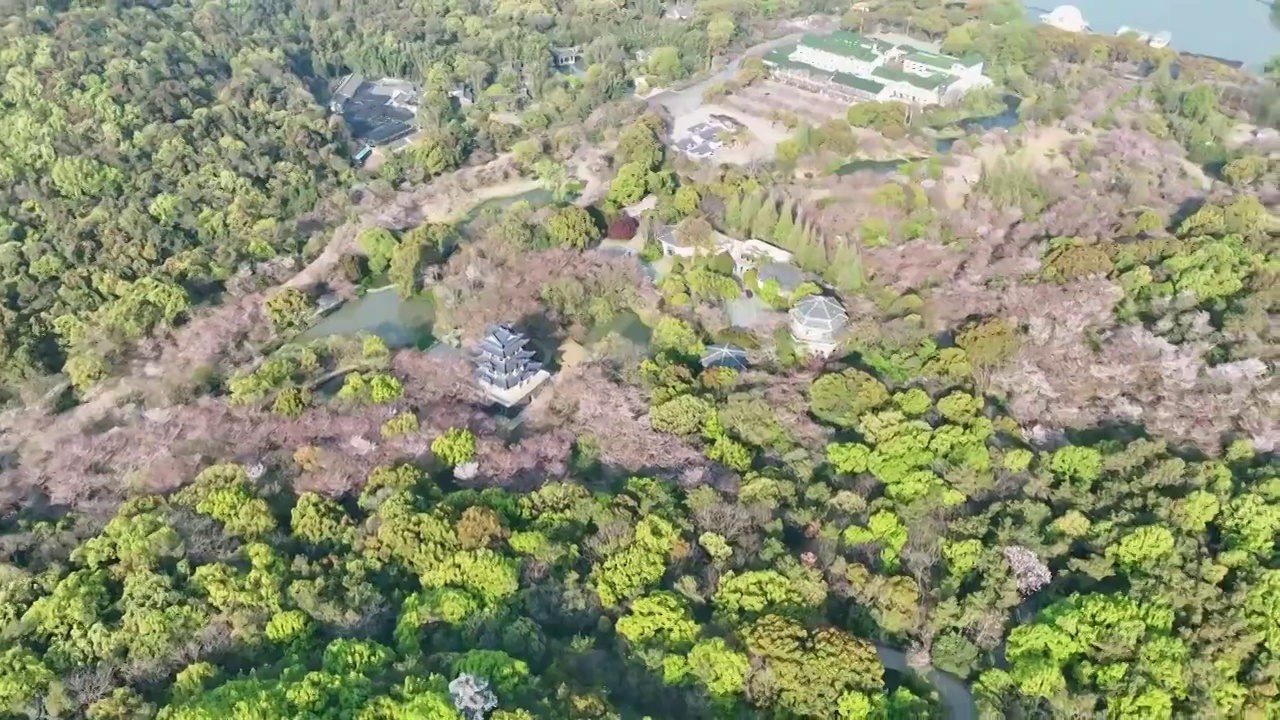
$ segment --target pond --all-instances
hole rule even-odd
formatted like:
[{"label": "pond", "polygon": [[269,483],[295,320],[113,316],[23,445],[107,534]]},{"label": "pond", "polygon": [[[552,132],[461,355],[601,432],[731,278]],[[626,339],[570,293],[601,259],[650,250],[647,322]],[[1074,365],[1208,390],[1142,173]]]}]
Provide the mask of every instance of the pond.
[{"label": "pond", "polygon": [[838,176],[845,176],[860,172],[870,172],[880,174],[888,174],[896,171],[903,165],[914,161],[910,158],[899,158],[888,160],[875,160],[861,159],[848,162],[840,166],[834,173]]},{"label": "pond", "polygon": [[[1006,108],[1001,113],[985,116],[973,117],[958,121],[950,126],[959,129],[955,136],[936,139],[935,148],[938,153],[949,153],[958,139],[973,134],[979,134],[1000,128],[1008,129],[1017,125],[1021,120],[1019,113],[1021,99],[1014,95],[1006,95],[1003,99]],[[898,158],[887,160],[877,160],[859,159],[848,162],[840,166],[834,173],[840,177],[858,172],[871,172],[879,174],[887,174],[897,171],[904,164],[928,158]]]},{"label": "pond", "polygon": [[589,345],[599,342],[612,333],[616,333],[625,339],[647,350],[651,339],[652,331],[634,312],[628,310],[618,314],[610,322],[598,324],[591,328],[586,338],[585,345]]},{"label": "pond", "polygon": [[432,332],[435,315],[434,302],[427,297],[402,298],[394,288],[389,286],[370,291],[347,302],[301,335],[300,339],[305,341],[335,335],[346,335],[365,333],[379,336],[391,348],[413,347],[426,348],[435,342]]},{"label": "pond", "polygon": [[1019,113],[1021,99],[1013,95],[1006,95],[1003,99],[1006,108],[1001,112],[993,115],[969,118],[960,121],[954,124],[961,132],[954,137],[940,138],[935,144],[936,152],[945,153],[950,152],[956,141],[970,134],[981,134],[996,129],[1009,129],[1017,125],[1021,120]]}]

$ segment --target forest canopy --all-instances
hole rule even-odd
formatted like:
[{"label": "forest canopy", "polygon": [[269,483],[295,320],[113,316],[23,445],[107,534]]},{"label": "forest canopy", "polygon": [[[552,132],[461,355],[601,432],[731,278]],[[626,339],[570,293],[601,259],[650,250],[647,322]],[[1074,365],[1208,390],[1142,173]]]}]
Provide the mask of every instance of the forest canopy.
[{"label": "forest canopy", "polygon": [[[6,385],[60,369],[71,356],[82,373],[94,374],[118,346],[183,319],[196,304],[218,294],[230,276],[298,257],[306,240],[295,221],[351,180],[349,131],[325,109],[330,86],[346,72],[405,78],[424,85],[423,138],[379,171],[390,180],[423,179],[458,164],[473,147],[510,146],[511,139],[480,118],[462,117],[445,92],[453,82],[470,84],[492,109],[520,85],[527,90],[526,117],[582,120],[594,107],[621,94],[631,50],[669,44],[687,74],[709,60],[705,22],[689,27],[662,22],[663,4],[649,0],[623,8],[587,8],[471,2],[412,4],[391,0],[338,4],[283,0],[247,4],[194,1],[101,7],[38,6],[8,19],[0,38],[0,277],[6,290],[0,308],[0,360]],[[555,73],[550,65],[552,46],[582,46],[591,70],[581,79]],[[737,4],[731,8],[743,22],[801,11],[801,3]]]}]

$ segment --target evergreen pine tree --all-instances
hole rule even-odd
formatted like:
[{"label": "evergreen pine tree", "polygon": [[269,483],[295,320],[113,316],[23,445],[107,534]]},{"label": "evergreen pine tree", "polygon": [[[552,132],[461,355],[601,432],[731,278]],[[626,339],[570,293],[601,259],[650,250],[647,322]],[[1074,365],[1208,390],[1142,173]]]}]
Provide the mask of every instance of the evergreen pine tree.
[{"label": "evergreen pine tree", "polygon": [[774,243],[789,250],[788,244],[791,238],[791,233],[794,226],[794,209],[790,200],[786,200],[780,209],[779,218],[773,229],[771,237]]},{"label": "evergreen pine tree", "polygon": [[842,239],[840,247],[836,250],[833,261],[828,267],[825,278],[841,291],[854,292],[861,290],[865,283],[865,271],[860,249],[852,240]]},{"label": "evergreen pine tree", "polygon": [[802,219],[797,218],[797,221],[793,223],[786,242],[785,247],[795,254],[799,253],[804,244],[804,229]]},{"label": "evergreen pine tree", "polygon": [[795,252],[797,265],[810,272],[823,272],[827,265],[825,249],[819,236],[812,226],[807,224],[800,225],[800,242]]},{"label": "evergreen pine tree", "polygon": [[758,192],[747,195],[742,204],[740,218],[740,222],[733,227],[740,235],[748,235],[752,227],[755,217],[759,212],[762,206],[764,199],[763,193]]},{"label": "evergreen pine tree", "polygon": [[737,228],[741,222],[742,206],[743,200],[740,192],[736,191],[731,192],[725,202],[724,219],[724,226],[730,229]]},{"label": "evergreen pine tree", "polygon": [[779,218],[776,200],[772,197],[766,197],[760,209],[753,220],[749,237],[767,240],[771,238]]}]

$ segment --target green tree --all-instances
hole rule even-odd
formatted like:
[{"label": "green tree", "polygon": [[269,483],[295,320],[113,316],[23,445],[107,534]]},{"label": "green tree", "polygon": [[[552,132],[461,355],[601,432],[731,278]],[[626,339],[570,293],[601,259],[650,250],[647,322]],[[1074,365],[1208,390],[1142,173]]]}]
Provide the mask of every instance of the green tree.
[{"label": "green tree", "polygon": [[643,199],[648,190],[647,184],[648,172],[639,162],[632,162],[622,166],[611,183],[608,198],[617,205],[622,206],[632,205]]},{"label": "green tree", "polygon": [[1013,354],[1020,345],[1015,326],[1001,318],[991,318],[970,324],[956,335],[956,345],[963,349],[969,362],[979,368],[991,368],[1002,362]]},{"label": "green tree", "polygon": [[655,516],[648,516],[637,523],[632,541],[625,547],[612,554],[602,563],[592,568],[591,578],[602,605],[612,607],[622,600],[633,597],[660,580],[665,571],[666,558],[678,536],[676,530],[667,521]]},{"label": "green tree", "polygon": [[476,448],[476,438],[469,430],[460,428],[450,428],[443,434],[434,439],[431,444],[431,452],[447,466],[454,467],[471,461],[475,458]]},{"label": "green tree", "polygon": [[35,699],[45,693],[48,687],[57,677],[41,660],[39,656],[21,645],[12,645],[0,654],[0,707],[13,714],[25,714]]},{"label": "green tree", "polygon": [[361,232],[357,237],[357,244],[365,255],[370,269],[373,273],[378,274],[386,272],[398,243],[395,237],[390,231],[383,228],[370,228]]},{"label": "green tree", "polygon": [[848,369],[838,373],[833,373],[821,376],[812,383],[808,391],[810,411],[818,418],[839,426],[852,427],[864,413],[879,407],[889,401],[889,394],[884,385],[867,373],[854,369]]},{"label": "green tree", "polygon": [[419,425],[416,415],[411,412],[406,411],[398,414],[385,422],[381,425],[380,433],[384,439],[392,439],[412,434],[417,432]]},{"label": "green tree", "polygon": [[690,673],[704,686],[713,698],[730,698],[739,696],[743,692],[750,667],[750,662],[747,655],[730,649],[723,638],[711,638],[697,642],[689,652],[687,658]]},{"label": "green tree", "polygon": [[1156,526],[1143,526],[1137,528],[1106,549],[1107,556],[1114,559],[1127,570],[1142,569],[1150,573],[1156,564],[1164,560],[1174,552],[1174,537],[1167,528]]},{"label": "green tree", "polygon": [[290,387],[282,389],[277,395],[272,404],[272,412],[283,417],[295,418],[301,415],[311,403],[311,392],[303,388]]},{"label": "green tree", "polygon": [[785,245],[789,240],[792,232],[795,226],[794,217],[795,212],[791,201],[787,199],[783,203],[779,211],[778,219],[773,229],[771,234],[761,237],[778,245]]},{"label": "green tree", "polygon": [[701,631],[701,627],[693,618],[686,603],[673,593],[659,592],[633,600],[627,614],[620,618],[615,625],[616,632],[635,648],[658,647],[669,652],[681,652],[690,647]]},{"label": "green tree", "polygon": [[760,238],[767,240],[771,237],[778,223],[779,217],[776,201],[772,197],[768,197],[764,201],[759,212],[754,217],[752,222],[751,237]]},{"label": "green tree", "polygon": [[663,158],[663,147],[654,125],[661,128],[659,119],[649,123],[643,118],[622,131],[614,150],[614,159],[617,166],[635,165],[647,172],[661,165]]},{"label": "green tree", "polygon": [[1065,481],[1082,485],[1088,488],[1099,476],[1102,465],[1102,458],[1100,453],[1096,448],[1079,446],[1066,446],[1054,451],[1050,458],[1049,467],[1055,476]]},{"label": "green tree", "polygon": [[661,46],[653,49],[647,62],[648,72],[653,75],[662,83],[668,83],[681,78],[686,74],[681,61],[679,48],[672,46]]},{"label": "green tree", "polygon": [[710,55],[715,56],[724,52],[736,31],[736,24],[731,13],[716,13],[709,21],[707,27],[707,42]]},{"label": "green tree", "polygon": [[651,408],[649,413],[650,425],[656,431],[679,435],[692,435],[701,431],[712,409],[708,402],[692,395],[683,395]]},{"label": "green tree", "polygon": [[899,102],[891,101],[889,102],[866,102],[853,105],[847,113],[846,118],[849,124],[854,127],[875,129],[890,139],[898,139],[905,136],[907,128],[907,106]]},{"label": "green tree", "polygon": [[697,189],[691,185],[683,185],[676,192],[672,201],[672,207],[684,217],[690,216],[697,212],[701,199]]},{"label": "green tree", "polygon": [[308,294],[296,288],[287,287],[275,293],[266,300],[265,306],[267,315],[277,333],[284,334],[295,333],[305,328],[314,312],[313,304]]},{"label": "green tree", "polygon": [[703,350],[703,344],[695,330],[687,323],[677,318],[667,316],[661,318],[654,327],[651,340],[651,349],[655,352],[662,352],[669,351],[689,355],[699,355]]},{"label": "green tree", "polygon": [[98,353],[87,350],[81,350],[70,354],[64,364],[63,370],[74,388],[82,394],[86,392],[107,376],[108,369],[105,359]]},{"label": "green tree", "polygon": [[549,237],[560,246],[576,249],[584,249],[601,237],[601,231],[589,214],[584,209],[574,206],[568,206],[556,210],[549,218],[546,226]]},{"label": "green tree", "polygon": [[[1230,161],[1221,170],[1222,176],[1231,184],[1238,187],[1251,184],[1266,174],[1269,162],[1267,158],[1260,156],[1252,155],[1238,158]],[[1280,56],[1275,61],[1280,65]]]}]

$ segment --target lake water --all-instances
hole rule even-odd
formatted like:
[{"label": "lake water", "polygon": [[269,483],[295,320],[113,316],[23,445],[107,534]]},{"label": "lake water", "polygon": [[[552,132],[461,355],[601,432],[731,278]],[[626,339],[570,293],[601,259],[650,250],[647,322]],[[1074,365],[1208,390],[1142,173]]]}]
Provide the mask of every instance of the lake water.
[{"label": "lake water", "polygon": [[311,340],[333,335],[372,334],[381,338],[392,348],[414,347],[425,348],[434,342],[432,331],[435,315],[434,302],[422,297],[403,299],[393,287],[368,292],[347,302],[302,334],[300,340]]},{"label": "lake water", "polygon": [[[1070,0],[1079,9],[1095,33],[1114,33],[1121,25],[1152,34],[1166,31],[1172,34],[1171,47],[1176,50],[1211,55],[1225,59],[1242,61],[1252,70],[1258,70],[1268,58],[1280,53],[1280,14],[1273,12],[1270,2],[1264,3],[1257,0]],[[1044,6],[1052,9],[1055,5],[1045,0],[1027,2],[1032,20],[1037,22]]]}]

